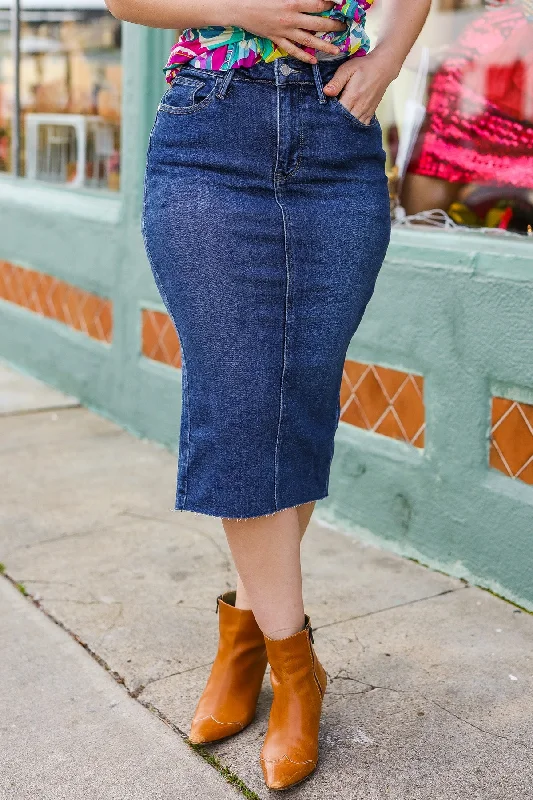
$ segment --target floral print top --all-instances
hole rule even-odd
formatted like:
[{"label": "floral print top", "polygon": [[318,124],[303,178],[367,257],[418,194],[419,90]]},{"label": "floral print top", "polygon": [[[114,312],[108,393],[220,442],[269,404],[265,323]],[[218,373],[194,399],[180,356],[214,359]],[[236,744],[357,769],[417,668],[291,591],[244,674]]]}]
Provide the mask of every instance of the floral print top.
[{"label": "floral print top", "polygon": [[[181,67],[185,64],[198,68],[205,68],[217,70],[252,66],[260,61],[270,62],[288,54],[269,39],[256,36],[238,27],[214,27],[192,28],[186,29],[172,48],[165,70],[167,83],[171,83]],[[346,30],[315,34],[320,38],[338,46],[342,52],[348,53],[350,57],[366,55],[369,49],[370,42],[364,28],[367,10],[374,0],[349,0],[345,2],[338,2],[329,10],[320,13],[319,15],[346,22]],[[308,52],[314,54],[314,48],[303,48]]]}]

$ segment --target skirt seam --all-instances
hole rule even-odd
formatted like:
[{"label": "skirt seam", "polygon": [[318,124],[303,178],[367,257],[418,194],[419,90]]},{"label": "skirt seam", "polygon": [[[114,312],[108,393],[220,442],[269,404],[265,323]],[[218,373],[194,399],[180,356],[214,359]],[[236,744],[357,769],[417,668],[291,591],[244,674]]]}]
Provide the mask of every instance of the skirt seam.
[{"label": "skirt seam", "polygon": [[285,260],[285,287],[283,334],[282,364],[280,386],[279,407],[274,460],[274,506],[278,509],[279,498],[278,493],[279,471],[279,455],[283,409],[284,391],[284,382],[286,369],[288,340],[287,331],[287,325],[290,271],[290,262],[288,248],[287,227],[285,211],[279,199],[278,192],[279,187],[278,174],[280,147],[281,122],[280,113],[280,94],[279,87],[277,87],[277,134],[276,161],[273,176],[273,188],[275,201],[281,212],[283,228]]}]

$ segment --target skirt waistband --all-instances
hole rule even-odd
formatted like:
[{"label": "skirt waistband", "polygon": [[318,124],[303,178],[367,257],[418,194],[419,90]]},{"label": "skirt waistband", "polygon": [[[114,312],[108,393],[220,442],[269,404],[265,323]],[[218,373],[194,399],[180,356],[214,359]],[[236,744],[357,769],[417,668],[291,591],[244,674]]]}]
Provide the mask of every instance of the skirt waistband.
[{"label": "skirt waistband", "polygon": [[314,84],[316,88],[319,102],[326,103],[327,99],[323,91],[323,85],[329,81],[340,65],[350,57],[344,54],[337,58],[324,59],[315,64],[308,64],[293,57],[280,57],[269,63],[260,62],[250,67],[242,67],[224,70],[214,70],[206,68],[195,67],[185,64],[180,70],[177,77],[181,74],[208,74],[221,78],[218,94],[224,96],[232,80],[270,82],[277,86],[296,84]]}]

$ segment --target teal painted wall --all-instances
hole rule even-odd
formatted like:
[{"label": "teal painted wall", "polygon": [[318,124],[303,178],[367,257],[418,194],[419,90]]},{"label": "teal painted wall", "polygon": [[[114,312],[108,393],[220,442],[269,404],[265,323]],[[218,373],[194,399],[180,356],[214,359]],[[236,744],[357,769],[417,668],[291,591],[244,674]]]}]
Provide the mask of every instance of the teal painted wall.
[{"label": "teal painted wall", "polygon": [[[424,451],[340,423],[328,498],[317,506],[317,514],[324,520],[454,575],[466,577],[533,610],[533,488],[488,469],[491,393],[533,403],[533,265],[531,241],[499,241],[477,235],[395,230],[376,292],[362,326],[350,346],[349,358],[421,373],[425,377],[426,446]],[[163,308],[145,258],[139,226],[145,149],[157,102],[164,89],[161,66],[173,34],[125,24],[124,61],[128,64],[124,84],[121,192],[117,195],[63,190],[4,177],[0,178],[0,259],[45,272],[112,299],[114,308],[113,345],[105,345],[0,300],[0,356],[32,374],[79,397],[83,403],[118,421],[137,434],[176,448],[180,405],[180,372],[141,357],[141,307]]]}]

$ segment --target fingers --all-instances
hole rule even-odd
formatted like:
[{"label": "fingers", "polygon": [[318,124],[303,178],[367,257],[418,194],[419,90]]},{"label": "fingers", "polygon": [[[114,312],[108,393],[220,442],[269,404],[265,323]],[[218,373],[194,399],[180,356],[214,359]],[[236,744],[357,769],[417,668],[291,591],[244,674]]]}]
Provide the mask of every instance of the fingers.
[{"label": "fingers", "polygon": [[355,65],[349,62],[345,62],[338,68],[332,78],[324,85],[323,90],[328,96],[337,96],[344,88],[355,71],[356,69]]},{"label": "fingers", "polygon": [[311,14],[318,14],[332,9],[336,4],[335,0],[287,0],[291,5],[291,10],[293,11]]},{"label": "fingers", "polygon": [[337,96],[341,93],[337,100],[354,116],[363,123],[367,125],[371,123],[374,112],[374,108],[369,107],[369,93],[361,91],[357,78],[350,80],[357,71],[357,66],[348,63],[340,66],[337,70],[332,79],[323,87],[324,93],[330,96]]},{"label": "fingers", "polygon": [[298,14],[295,20],[295,27],[316,31],[325,32],[339,32],[345,30],[347,26],[346,24],[339,20],[331,19],[327,17]]},{"label": "fingers", "polygon": [[287,54],[296,58],[306,63],[313,64],[317,63],[317,59],[312,54],[308,53],[296,44],[288,39],[283,38],[275,40],[275,44],[287,52]]},{"label": "fingers", "polygon": [[292,40],[305,47],[311,48],[335,55],[340,53],[340,48],[332,44],[313,35],[307,31],[297,30],[291,35]]}]

